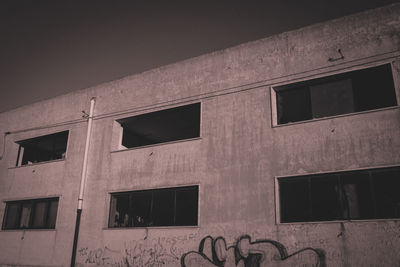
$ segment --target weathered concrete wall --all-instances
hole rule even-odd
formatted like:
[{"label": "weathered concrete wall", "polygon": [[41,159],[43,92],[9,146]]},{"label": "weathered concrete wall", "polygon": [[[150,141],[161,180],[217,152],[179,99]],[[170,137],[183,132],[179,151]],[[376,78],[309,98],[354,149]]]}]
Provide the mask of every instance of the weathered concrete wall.
[{"label": "weathered concrete wall", "polygon": [[[251,250],[264,251],[266,256],[260,260],[262,266],[322,266],[396,266],[400,261],[397,251],[400,247],[400,220],[384,220],[281,224],[276,222],[275,177],[279,176],[394,165],[400,165],[400,111],[397,107],[275,127],[272,122],[270,87],[288,82],[392,62],[398,96],[400,85],[400,4],[394,5],[315,25],[181,62],[20,108],[0,114],[0,132],[21,130],[46,125],[50,127],[12,133],[6,136],[4,157],[0,162],[0,193],[3,201],[8,200],[52,196],[60,196],[56,230],[0,231],[0,264],[13,265],[67,266],[71,257],[73,236],[86,130],[87,125],[80,110],[88,111],[90,98],[96,96],[95,115],[89,153],[88,173],[78,246],[77,263],[81,266],[180,266],[218,266],[218,260],[226,259],[226,266],[234,266],[234,254],[245,263],[256,265],[257,260],[248,256]],[[126,229],[107,229],[111,192],[165,187],[199,184],[199,227],[157,227]],[[120,151],[116,150],[113,123],[117,119],[181,104],[190,101],[201,102],[201,137],[193,140]],[[16,141],[62,130],[70,130],[66,160],[14,168],[17,155]],[[337,57],[339,47],[345,59],[331,62],[327,59]],[[5,204],[1,202],[0,217],[3,217]]]},{"label": "weathered concrete wall", "polygon": [[[86,129],[85,124],[77,124],[47,129],[30,131],[24,133],[14,134],[6,136],[7,144],[5,155],[5,159],[1,161],[2,165],[1,172],[1,193],[2,200],[18,200],[59,196],[59,201],[56,230],[9,230],[0,232],[0,247],[1,263],[13,264],[34,265],[62,265],[69,261],[71,253],[71,249],[76,213],[76,201],[79,188],[84,141]],[[17,156],[17,145],[13,142],[32,137],[64,130],[70,130],[69,137],[71,141],[68,143],[66,159],[14,168]],[[5,203],[1,202],[0,218],[3,218]]]}]

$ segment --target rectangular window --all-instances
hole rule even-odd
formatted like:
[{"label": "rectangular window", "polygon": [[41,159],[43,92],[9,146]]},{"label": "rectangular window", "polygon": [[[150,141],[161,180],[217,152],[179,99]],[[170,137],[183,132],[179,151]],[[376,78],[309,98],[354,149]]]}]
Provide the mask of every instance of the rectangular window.
[{"label": "rectangular window", "polygon": [[17,201],[10,201],[6,202],[6,206],[2,229],[4,230],[15,229],[54,229],[56,221],[58,206],[59,198],[47,198],[45,199],[37,199]]},{"label": "rectangular window", "polygon": [[321,221],[344,220],[377,219],[400,218],[400,194],[397,192],[400,187],[400,167],[395,167],[391,168],[385,168],[359,171],[341,172],[318,175],[278,178],[280,203],[280,218],[281,222],[304,222]]},{"label": "rectangular window", "polygon": [[391,65],[387,64],[381,66],[339,74],[277,87],[274,88],[276,93],[277,119],[278,124],[283,124],[320,118],[363,111],[395,106],[397,105],[395,90],[392,74]]},{"label": "rectangular window", "polygon": [[193,138],[200,136],[200,103],[187,105],[158,111],[117,120],[117,122],[122,126],[122,138],[121,143],[124,148],[130,148],[181,140]]},{"label": "rectangular window", "polygon": [[138,227],[161,226],[196,226],[198,219],[198,186],[182,187],[137,191],[118,193],[113,193],[111,196],[109,227]]},{"label": "rectangular window", "polygon": [[29,139],[18,141],[19,147],[18,156],[16,166],[20,166],[27,165],[35,163],[65,158],[66,151],[68,138],[68,131],[62,131],[64,132],[53,133],[55,134],[46,135]]}]

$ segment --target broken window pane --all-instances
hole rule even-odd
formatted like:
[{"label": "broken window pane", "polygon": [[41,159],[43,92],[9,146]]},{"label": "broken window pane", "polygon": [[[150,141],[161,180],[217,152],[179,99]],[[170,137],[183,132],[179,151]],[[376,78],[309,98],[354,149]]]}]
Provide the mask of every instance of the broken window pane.
[{"label": "broken window pane", "polygon": [[400,218],[400,196],[399,192],[400,186],[400,171],[399,167],[394,169],[389,169],[385,171],[379,172],[371,172],[373,179],[373,183],[375,191],[376,205],[377,213],[378,211],[377,218]]},{"label": "broken window pane", "polygon": [[397,105],[391,66],[390,64],[380,66],[376,67],[357,71],[352,74],[352,78],[354,90],[355,99],[356,111],[362,111],[393,106]]},{"label": "broken window pane", "polygon": [[305,176],[300,178],[292,179],[289,178],[285,179],[280,179],[279,183],[280,197],[281,218],[283,222],[296,222],[300,221],[309,220],[311,213],[310,206],[309,185],[308,180]]},{"label": "broken window pane", "polygon": [[323,221],[336,220],[341,218],[340,209],[340,202],[338,196],[339,187],[338,180],[337,176],[333,175],[327,175],[323,176],[313,176],[310,181],[311,202],[312,218],[313,221]]},{"label": "broken window pane", "polygon": [[199,137],[200,135],[200,103],[192,104],[154,112],[117,120],[122,127],[122,146],[126,148],[138,147],[143,146],[192,138]]},{"label": "broken window pane", "polygon": [[37,202],[35,205],[34,211],[33,222],[33,228],[41,228],[45,227],[46,224],[47,202]]},{"label": "broken window pane", "polygon": [[12,203],[8,204],[7,202],[6,209],[6,214],[5,212],[6,219],[5,217],[3,228],[6,229],[13,229],[18,228],[19,211],[20,205],[19,203]]},{"label": "broken window pane", "polygon": [[345,174],[341,175],[341,179],[346,200],[348,211],[348,216],[345,218],[352,219],[368,219],[373,217],[374,209],[372,199],[372,195],[370,181],[368,172],[353,172],[355,173]]},{"label": "broken window pane", "polygon": [[396,106],[397,104],[391,66],[389,63],[381,66],[334,75],[287,85],[276,87],[274,89],[276,93],[278,124],[282,124],[332,116],[387,107]]},{"label": "broken window pane", "polygon": [[310,99],[310,93],[308,87],[301,86],[296,88],[279,91],[277,93],[278,119],[279,123],[282,124],[290,122],[302,121],[311,119],[312,115]]},{"label": "broken window pane", "polygon": [[343,79],[345,80],[340,80],[313,85],[309,87],[310,91],[311,100],[312,106],[312,118],[320,118],[330,116],[343,114],[350,113],[355,111],[354,106],[353,96],[352,81],[349,79]]},{"label": "broken window pane", "polygon": [[198,215],[198,192],[197,188],[193,188],[182,189],[176,191],[176,208],[175,225],[181,226],[186,225],[197,225]]},{"label": "broken window pane", "polygon": [[[192,186],[188,187],[182,187],[161,189],[136,191],[112,194],[111,198],[110,209],[109,227],[137,227],[160,226],[189,225],[197,225],[198,197],[198,186]],[[125,219],[119,219],[122,215]]]},{"label": "broken window pane", "polygon": [[19,228],[29,228],[30,224],[30,218],[32,206],[32,203],[28,202],[26,202],[22,204],[22,210],[20,219],[20,223]]},{"label": "broken window pane", "polygon": [[109,226],[112,227],[118,227],[129,226],[129,195],[127,194],[121,194],[123,195],[113,196],[111,198],[111,204],[110,221]]},{"label": "broken window pane", "polygon": [[47,217],[47,228],[52,229],[54,229],[56,224],[57,213],[58,209],[58,199],[52,199],[49,203],[50,206],[49,209]]},{"label": "broken window pane", "polygon": [[118,227],[119,221],[119,211],[117,215],[117,201],[118,197],[116,196],[111,196],[110,210],[109,217],[109,221],[108,223],[109,227]]},{"label": "broken window pane", "polygon": [[153,207],[152,213],[153,225],[156,226],[169,226],[174,225],[174,221],[175,191],[171,190],[160,190],[154,192]]},{"label": "broken window pane", "polygon": [[17,166],[25,165],[52,160],[65,158],[68,136],[68,131],[67,131],[57,133],[24,140],[17,142],[20,146],[19,149],[19,153],[17,162]]},{"label": "broken window pane", "polygon": [[152,199],[152,192],[149,190],[145,191],[139,192],[135,192],[131,194],[132,198],[131,208],[132,214],[132,220],[133,224],[129,225],[130,226],[140,227],[153,225],[153,222],[151,217]]}]

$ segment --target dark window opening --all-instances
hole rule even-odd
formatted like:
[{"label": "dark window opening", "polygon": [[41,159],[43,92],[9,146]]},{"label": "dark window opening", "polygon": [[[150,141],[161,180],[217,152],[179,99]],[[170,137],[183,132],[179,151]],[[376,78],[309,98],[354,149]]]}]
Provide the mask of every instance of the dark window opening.
[{"label": "dark window opening", "polygon": [[129,148],[174,141],[198,137],[200,136],[200,103],[187,105],[173,108],[154,112],[117,120],[123,128],[122,141],[122,146]]},{"label": "dark window opening", "polygon": [[14,201],[6,202],[6,206],[2,229],[4,230],[17,229],[54,229],[55,227],[58,207],[58,198],[49,198],[47,199],[38,199],[18,201]]},{"label": "dark window opening", "polygon": [[196,226],[198,218],[198,186],[190,186],[186,187],[182,187],[136,191],[112,194],[111,199],[109,221],[109,227],[138,227],[161,226]]},{"label": "dark window opening", "polygon": [[278,178],[280,197],[280,206],[281,222],[302,222],[344,220],[378,219],[400,218],[400,194],[398,194],[398,188],[400,188],[400,167],[394,167],[392,168],[386,168],[369,170],[333,173],[329,174],[282,178]]},{"label": "dark window opening", "polygon": [[277,96],[277,104],[278,124],[282,124],[332,116],[382,108],[389,107],[397,105],[395,90],[392,74],[391,65],[387,64],[381,66],[320,78],[274,88]]},{"label": "dark window opening", "polygon": [[19,147],[17,162],[16,166],[26,165],[41,162],[65,158],[66,151],[68,138],[68,131],[61,132],[52,134],[29,139],[18,141]]}]

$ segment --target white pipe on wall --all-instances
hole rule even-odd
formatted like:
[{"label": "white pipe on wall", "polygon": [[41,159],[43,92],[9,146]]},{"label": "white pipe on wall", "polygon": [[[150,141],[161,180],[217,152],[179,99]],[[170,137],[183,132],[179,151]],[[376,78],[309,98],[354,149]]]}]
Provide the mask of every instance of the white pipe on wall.
[{"label": "white pipe on wall", "polygon": [[87,170],[88,152],[89,146],[92,127],[93,116],[95,101],[95,97],[92,97],[90,101],[90,108],[88,120],[88,126],[87,130],[85,147],[84,154],[83,164],[81,176],[81,180],[79,193],[78,202],[78,209],[82,211],[83,205],[83,201],[84,191],[86,183],[86,179],[87,175],[86,176]]}]

